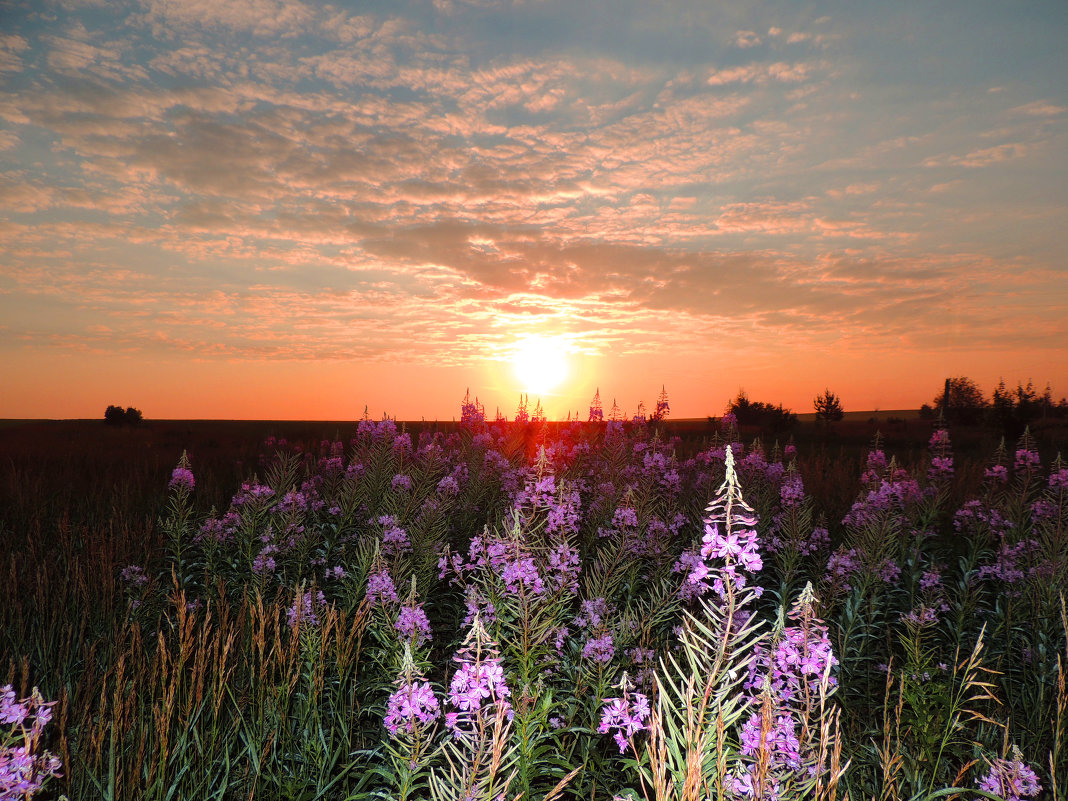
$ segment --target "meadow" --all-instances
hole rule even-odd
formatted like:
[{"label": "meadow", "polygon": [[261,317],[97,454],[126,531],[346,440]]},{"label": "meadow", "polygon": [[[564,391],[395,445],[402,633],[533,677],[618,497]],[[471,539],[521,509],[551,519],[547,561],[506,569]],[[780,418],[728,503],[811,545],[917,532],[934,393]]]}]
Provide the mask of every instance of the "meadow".
[{"label": "meadow", "polygon": [[787,440],[739,429],[732,419],[554,424],[490,422],[466,405],[460,423],[343,423],[147,422],[137,427],[107,428],[99,421],[11,424],[0,428],[0,733],[0,797],[87,799],[744,799],[1062,798],[1068,790],[1068,650],[1064,592],[1068,575],[1068,476],[1063,429],[1035,430],[1007,443],[983,430],[901,419],[801,425]]}]

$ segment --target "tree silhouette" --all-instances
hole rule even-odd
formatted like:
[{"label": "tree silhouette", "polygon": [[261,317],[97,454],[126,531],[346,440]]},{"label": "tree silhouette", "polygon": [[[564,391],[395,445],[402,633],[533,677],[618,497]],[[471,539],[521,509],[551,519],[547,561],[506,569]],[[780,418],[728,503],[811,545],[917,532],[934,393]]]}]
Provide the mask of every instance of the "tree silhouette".
[{"label": "tree silhouette", "polygon": [[738,395],[729,405],[728,411],[733,414],[740,425],[751,425],[777,432],[789,430],[797,421],[796,415],[780,404],[776,406],[764,402],[750,401],[744,391],[739,391]]},{"label": "tree silhouette", "polygon": [[840,421],[844,417],[844,412],[839,397],[826,388],[824,393],[814,399],[814,405],[817,421],[826,422]]},{"label": "tree silhouette", "polygon": [[121,425],[128,424],[135,425],[143,421],[143,416],[140,410],[133,407],[127,407],[125,410],[122,406],[114,405],[109,405],[106,409],[104,416],[105,423],[111,425]]},{"label": "tree silhouette", "polygon": [[944,390],[934,398],[934,409],[940,411],[947,422],[966,424],[974,424],[981,420],[988,405],[982,391],[976,383],[968,377],[961,376],[946,379]]}]

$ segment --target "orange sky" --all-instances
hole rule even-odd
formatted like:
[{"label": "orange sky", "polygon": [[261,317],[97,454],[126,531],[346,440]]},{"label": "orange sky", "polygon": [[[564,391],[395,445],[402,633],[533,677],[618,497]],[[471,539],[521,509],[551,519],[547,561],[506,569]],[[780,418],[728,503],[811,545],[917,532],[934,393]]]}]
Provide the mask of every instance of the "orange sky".
[{"label": "orange sky", "polygon": [[839,4],[821,17],[791,2],[677,0],[670,15],[637,0],[576,3],[369,2],[354,11],[295,0],[138,1],[106,13],[91,3],[9,5],[0,33],[0,417],[101,417],[107,404],[136,405],[149,418],[352,419],[364,414],[451,420],[468,388],[492,411],[513,415],[522,386],[511,363],[517,342],[534,334],[553,338],[569,368],[566,383],[540,398],[550,416],[585,415],[594,390],[629,416],[666,386],[675,418],[719,414],[737,391],[805,413],[825,387],[839,394],[847,410],[916,408],[934,397],[946,376],[969,375],[989,394],[1000,377],[1068,396],[1068,87],[1068,5],[1038,1],[1022,16],[1011,5],[960,3]]}]

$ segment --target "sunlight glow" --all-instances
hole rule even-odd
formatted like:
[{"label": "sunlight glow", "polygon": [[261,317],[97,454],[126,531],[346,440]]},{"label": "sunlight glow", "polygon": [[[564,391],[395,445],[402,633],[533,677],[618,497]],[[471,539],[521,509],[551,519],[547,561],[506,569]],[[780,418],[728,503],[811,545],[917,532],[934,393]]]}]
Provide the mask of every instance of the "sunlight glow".
[{"label": "sunlight glow", "polygon": [[567,376],[568,368],[565,343],[559,339],[535,335],[522,339],[515,343],[511,359],[514,372],[521,384],[521,389],[527,393],[538,394],[548,393],[561,384]]}]

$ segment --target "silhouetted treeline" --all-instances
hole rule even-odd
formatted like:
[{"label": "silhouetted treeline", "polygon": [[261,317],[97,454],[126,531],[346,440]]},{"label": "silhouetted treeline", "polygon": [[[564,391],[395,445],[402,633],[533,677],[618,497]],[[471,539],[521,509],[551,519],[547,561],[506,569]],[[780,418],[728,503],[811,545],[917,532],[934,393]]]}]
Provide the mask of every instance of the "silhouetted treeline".
[{"label": "silhouetted treeline", "polygon": [[1058,402],[1054,401],[1051,387],[1048,382],[1041,396],[1029,379],[1026,385],[1019,381],[1015,390],[1010,390],[1002,379],[993,390],[989,400],[976,382],[966,376],[947,378],[943,390],[933,399],[933,405],[925,404],[920,409],[921,417],[932,419],[940,415],[947,422],[966,425],[986,424],[1004,431],[1006,435],[1017,436],[1025,427],[1043,419],[1068,419],[1068,398],[1062,397]]},{"label": "silhouetted treeline", "polygon": [[788,409],[785,409],[781,403],[774,406],[769,403],[750,400],[744,391],[740,391],[737,396],[730,404],[728,411],[734,415],[739,425],[750,426],[755,426],[767,431],[776,432],[785,432],[797,424],[797,416]]},{"label": "silhouetted treeline", "polygon": [[144,419],[141,410],[131,407],[124,408],[120,406],[113,405],[109,405],[106,409],[104,417],[105,423],[112,425],[121,425],[128,424],[135,425],[139,423]]}]

